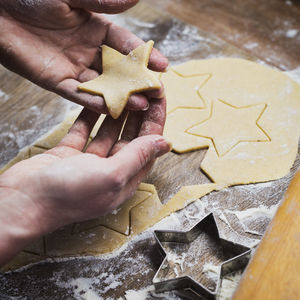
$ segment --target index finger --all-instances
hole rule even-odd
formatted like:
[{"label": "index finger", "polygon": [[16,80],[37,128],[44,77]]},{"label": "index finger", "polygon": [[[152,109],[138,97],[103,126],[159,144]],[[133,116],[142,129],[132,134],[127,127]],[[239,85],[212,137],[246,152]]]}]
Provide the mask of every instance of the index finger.
[{"label": "index finger", "polygon": [[126,184],[129,180],[139,173],[141,170],[156,158],[170,151],[172,146],[162,136],[158,135],[149,135],[147,136],[139,137],[130,142],[123,147],[116,153],[108,159],[112,162],[112,165],[117,166],[116,173],[120,183]]}]

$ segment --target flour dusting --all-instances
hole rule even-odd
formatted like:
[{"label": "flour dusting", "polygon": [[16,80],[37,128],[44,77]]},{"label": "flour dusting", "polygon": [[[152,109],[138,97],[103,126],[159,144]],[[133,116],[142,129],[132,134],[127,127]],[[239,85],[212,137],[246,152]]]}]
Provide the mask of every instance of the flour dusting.
[{"label": "flour dusting", "polygon": [[[269,207],[262,205],[244,210],[240,211],[234,211],[226,210],[227,213],[233,213],[239,220],[245,232],[250,233],[256,235],[262,235],[263,233],[260,228],[262,227],[264,223],[267,224],[263,227],[266,228],[267,225],[271,220],[275,214],[276,211],[278,207],[278,204],[275,204]],[[259,227],[259,230],[255,229]]]},{"label": "flour dusting", "polygon": [[[44,134],[49,133],[53,130],[55,125],[59,123],[74,109],[80,106],[62,98],[59,98],[57,106],[58,114],[53,115],[49,114],[43,114],[43,109],[37,105],[32,106],[24,111],[23,111],[21,115],[15,115],[10,122],[4,123],[1,124],[0,143],[0,148],[5,150],[0,153],[0,168],[6,164],[11,159],[17,155],[20,150],[31,144]],[[1,95],[0,97],[0,104],[1,102]]]},{"label": "flour dusting", "polygon": [[232,297],[240,281],[242,274],[242,273],[240,270],[239,272],[235,272],[228,275],[223,278],[221,282],[220,290],[217,296],[217,300],[228,300],[232,299]]},{"label": "flour dusting", "polygon": [[298,30],[296,29],[289,29],[288,31],[287,29],[286,36],[288,38],[295,38],[297,36],[298,32]]},{"label": "flour dusting", "polygon": [[218,266],[215,265],[211,262],[207,262],[203,267],[203,272],[207,274],[208,277],[216,281],[218,279],[220,272],[220,265]]},{"label": "flour dusting", "polygon": [[128,290],[125,292],[125,296],[126,300],[146,300],[147,298],[148,292],[153,291],[154,291],[154,286],[152,285],[140,290]]},{"label": "flour dusting", "polygon": [[248,43],[244,45],[245,48],[251,50],[252,50],[258,46],[258,43],[254,42],[252,43]]},{"label": "flour dusting", "polygon": [[0,103],[3,103],[7,101],[8,99],[9,101],[10,96],[4,92],[4,91],[0,89]]},{"label": "flour dusting", "polygon": [[300,66],[298,66],[298,67],[292,70],[284,72],[287,75],[292,79],[298,83],[299,85],[300,83]]},{"label": "flour dusting", "polygon": [[103,300],[103,298],[98,296],[96,291],[92,288],[92,285],[100,281],[96,278],[97,279],[85,278],[75,278],[77,279],[72,279],[68,282],[57,283],[57,285],[64,288],[68,288],[72,287],[73,289],[73,294],[75,298],[75,299],[80,300],[84,299],[89,300]]},{"label": "flour dusting", "polygon": [[264,205],[260,205],[259,207],[255,208],[250,208],[244,211],[234,211],[226,210],[226,212],[230,212],[235,214],[238,218],[240,221],[244,221],[245,219],[252,218],[253,216],[257,217],[262,215],[266,217],[271,218],[273,217],[277,209],[278,205],[274,205],[270,207],[268,207]]}]

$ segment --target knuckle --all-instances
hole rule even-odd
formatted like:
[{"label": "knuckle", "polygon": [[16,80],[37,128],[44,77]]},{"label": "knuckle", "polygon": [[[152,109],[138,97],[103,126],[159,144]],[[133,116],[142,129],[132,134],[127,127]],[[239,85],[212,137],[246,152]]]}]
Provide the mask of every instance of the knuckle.
[{"label": "knuckle", "polygon": [[138,157],[140,165],[144,166],[146,162],[147,163],[149,159],[148,151],[146,147],[145,146],[141,146],[139,150],[137,154],[138,154]]},{"label": "knuckle", "polygon": [[111,180],[112,190],[116,192],[118,192],[122,190],[125,187],[126,183],[126,179],[124,177],[122,170],[116,169],[118,170],[113,171],[111,175]]}]

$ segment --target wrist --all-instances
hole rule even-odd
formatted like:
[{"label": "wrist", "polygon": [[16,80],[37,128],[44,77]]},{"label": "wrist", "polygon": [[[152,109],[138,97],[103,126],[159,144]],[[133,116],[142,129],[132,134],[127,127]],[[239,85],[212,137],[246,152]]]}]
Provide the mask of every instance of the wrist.
[{"label": "wrist", "polygon": [[39,222],[41,217],[40,210],[28,196],[12,188],[0,187],[0,261],[0,265],[4,264],[20,251],[24,249],[28,244],[32,242],[40,236],[44,234],[43,226]]}]

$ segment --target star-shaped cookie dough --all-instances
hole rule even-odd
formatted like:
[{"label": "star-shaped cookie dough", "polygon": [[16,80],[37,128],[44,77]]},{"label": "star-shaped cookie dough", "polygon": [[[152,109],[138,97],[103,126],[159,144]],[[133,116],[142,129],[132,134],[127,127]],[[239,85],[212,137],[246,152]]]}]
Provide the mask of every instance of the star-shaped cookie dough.
[{"label": "star-shaped cookie dough", "polygon": [[239,143],[242,142],[268,142],[270,139],[267,134],[258,124],[260,118],[266,108],[266,104],[261,104],[242,107],[236,107],[221,100],[213,101],[210,118],[198,124],[191,127],[187,130],[187,133],[211,139],[218,155],[223,156]]},{"label": "star-shaped cookie dough", "polygon": [[159,89],[161,85],[157,75],[152,71],[147,68],[148,63],[154,42],[149,40],[148,42],[138,47],[132,51],[126,56],[111,48],[105,45],[102,46],[102,67],[103,71],[101,75],[95,79],[81,84],[78,87],[79,90],[85,91],[90,93],[102,95],[106,103],[110,115],[115,119],[119,117],[126,105],[130,95],[136,93],[149,90]]},{"label": "star-shaped cookie dough", "polygon": [[168,72],[162,75],[161,78],[164,84],[167,101],[167,113],[171,112],[176,108],[180,107],[189,108],[205,108],[206,104],[204,100],[200,95],[199,91],[204,84],[208,81],[211,76],[210,74],[188,75],[190,76],[183,75],[176,71],[175,69],[171,68]]}]

